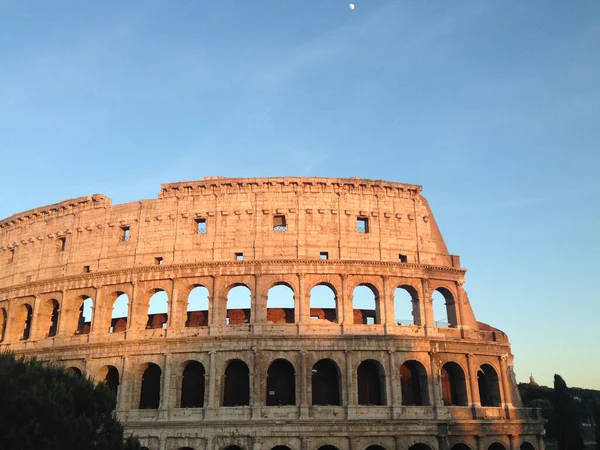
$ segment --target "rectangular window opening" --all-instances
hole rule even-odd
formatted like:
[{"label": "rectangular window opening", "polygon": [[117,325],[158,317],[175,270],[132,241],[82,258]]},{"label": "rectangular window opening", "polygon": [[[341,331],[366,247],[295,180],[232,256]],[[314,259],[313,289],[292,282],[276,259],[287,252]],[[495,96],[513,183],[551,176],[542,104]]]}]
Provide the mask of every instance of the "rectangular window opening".
[{"label": "rectangular window opening", "polygon": [[66,238],[64,237],[59,237],[57,241],[57,249],[60,251],[64,251],[66,247]]},{"label": "rectangular window opening", "polygon": [[14,260],[15,250],[10,248],[9,253],[8,263],[12,263]]},{"label": "rectangular window opening", "polygon": [[206,219],[204,218],[197,218],[196,220],[195,218],[196,226],[196,233],[199,234],[206,234],[207,228],[206,223]]},{"label": "rectangular window opening", "polygon": [[162,265],[163,263],[163,257],[156,257],[155,260],[155,264],[158,265]]},{"label": "rectangular window opening", "polygon": [[285,215],[275,215],[273,219],[273,227],[274,231],[286,231],[287,229],[286,219]]},{"label": "rectangular window opening", "polygon": [[399,254],[399,257],[398,262],[403,263],[407,263],[408,260],[407,255],[401,254]]},{"label": "rectangular window opening", "polygon": [[328,252],[320,252],[320,259],[324,260],[328,260]]},{"label": "rectangular window opening", "polygon": [[368,219],[369,218],[359,217],[357,218],[356,227],[356,231],[359,233],[367,233],[369,232]]},{"label": "rectangular window opening", "polygon": [[91,271],[91,267],[88,265],[84,266],[83,267],[83,273],[90,273]]},{"label": "rectangular window opening", "polygon": [[122,238],[121,236],[122,241],[126,242],[129,241],[130,237],[130,227],[128,226],[123,226],[122,228],[121,226],[122,234]]},{"label": "rectangular window opening", "polygon": [[235,259],[238,261],[243,261],[244,259],[243,253],[242,252],[239,252],[235,253]]},{"label": "rectangular window opening", "polygon": [[373,317],[367,317],[366,320],[366,324],[371,325],[375,324],[375,318]]}]

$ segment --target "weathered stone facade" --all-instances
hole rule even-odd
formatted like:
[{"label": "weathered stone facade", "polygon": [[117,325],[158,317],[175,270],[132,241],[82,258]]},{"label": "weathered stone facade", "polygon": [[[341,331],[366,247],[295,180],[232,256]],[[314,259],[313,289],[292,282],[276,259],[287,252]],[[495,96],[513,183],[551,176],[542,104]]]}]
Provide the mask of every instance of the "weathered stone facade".
[{"label": "weathered stone facade", "polygon": [[[0,222],[0,348],[58,363],[108,382],[117,390],[117,414],[148,449],[267,449],[317,450],[321,448],[347,450],[542,449],[543,423],[538,411],[522,408],[515,381],[508,338],[500,331],[476,321],[463,285],[465,273],[457,256],[449,254],[420,186],[358,179],[296,178],[212,179],[163,185],[158,199],[115,205],[105,196],[82,197],[15,215]],[[399,287],[411,295],[412,324],[398,324],[394,314],[394,293]],[[268,308],[268,290],[282,284],[294,290],[293,308]],[[230,289],[242,285],[251,290],[251,306],[246,309],[226,309]],[[188,294],[197,285],[208,289],[208,310],[188,312]],[[335,307],[317,307],[311,303],[312,287],[326,285],[335,293]],[[357,286],[367,286],[375,296],[374,309],[354,309],[353,294]],[[449,326],[435,326],[432,301],[435,290],[444,295]],[[168,295],[168,312],[149,315],[149,298],[161,290]],[[124,293],[128,297],[126,318],[114,317],[113,302]],[[86,298],[93,304],[93,318],[86,322],[82,309]]]}]

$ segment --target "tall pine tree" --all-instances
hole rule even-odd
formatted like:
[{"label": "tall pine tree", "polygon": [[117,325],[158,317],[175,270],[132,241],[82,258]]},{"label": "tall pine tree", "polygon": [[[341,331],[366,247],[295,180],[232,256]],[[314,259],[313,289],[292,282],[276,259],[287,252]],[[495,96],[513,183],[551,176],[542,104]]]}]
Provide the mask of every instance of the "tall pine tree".
[{"label": "tall pine tree", "polygon": [[584,445],[581,429],[574,400],[567,387],[566,383],[560,375],[554,374],[554,397],[553,401],[557,417],[557,438],[559,450],[584,450]]}]

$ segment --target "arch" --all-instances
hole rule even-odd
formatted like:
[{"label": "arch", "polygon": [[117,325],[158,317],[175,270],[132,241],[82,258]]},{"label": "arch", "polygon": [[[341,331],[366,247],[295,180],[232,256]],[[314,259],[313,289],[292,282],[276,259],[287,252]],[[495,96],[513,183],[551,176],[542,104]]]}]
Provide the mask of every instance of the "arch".
[{"label": "arch", "polygon": [[113,303],[113,306],[109,331],[111,333],[122,332],[126,330],[128,321],[129,311],[129,296],[122,292],[117,292],[116,297]]},{"label": "arch", "polygon": [[278,359],[270,363],[267,374],[267,397],[266,402],[267,406],[295,405],[296,401],[295,378],[295,370],[293,366],[288,360],[282,359]]},{"label": "arch", "polygon": [[535,450],[535,449],[534,445],[529,442],[525,441],[527,442],[524,442],[520,445],[519,450]]},{"label": "arch", "polygon": [[482,364],[478,370],[477,374],[477,378],[481,404],[481,406],[496,407],[501,406],[501,402],[498,376],[496,371],[490,364]]},{"label": "arch", "polygon": [[51,299],[48,301],[50,308],[50,320],[48,333],[48,337],[52,337],[56,336],[58,328],[59,316],[59,310],[60,306],[58,301],[55,299]]},{"label": "arch", "polygon": [[248,406],[250,401],[250,394],[249,385],[250,381],[249,376],[249,369],[246,363],[238,359],[234,359],[229,362],[225,371],[224,389],[223,396],[223,406]]},{"label": "arch", "polygon": [[15,325],[13,335],[14,336],[21,340],[26,340],[30,338],[31,332],[32,317],[33,311],[32,306],[27,303],[22,303],[17,309],[14,317],[14,321]]},{"label": "arch", "polygon": [[400,285],[394,291],[394,323],[397,325],[421,325],[420,315],[418,307],[418,293],[414,287],[407,285]]},{"label": "arch", "polygon": [[406,406],[424,406],[429,405],[428,381],[426,369],[421,363],[415,360],[408,360],[401,365],[400,372],[402,399],[402,404]]},{"label": "arch", "polygon": [[431,448],[429,445],[422,443],[417,443],[411,446],[410,446],[408,450],[431,450]]},{"label": "arch", "polygon": [[73,366],[71,366],[64,369],[65,373],[69,373],[68,374],[80,377],[83,377],[83,374],[80,368]]},{"label": "arch", "polygon": [[0,308],[0,342],[4,341],[6,331],[7,323],[7,313],[6,309],[4,307]]},{"label": "arch", "polygon": [[148,363],[143,373],[141,383],[140,396],[139,409],[158,409],[160,402],[161,378],[162,372],[159,366],[153,363]]},{"label": "arch", "polygon": [[168,319],[168,295],[163,289],[155,289],[149,300],[148,313],[148,317],[146,325],[146,329],[159,329],[167,327]]},{"label": "arch", "polygon": [[377,289],[373,286],[369,284],[360,284],[353,289],[353,306],[354,324],[378,324],[381,322],[378,304],[379,304],[379,297]]},{"label": "arch", "polygon": [[488,450],[506,450],[506,448],[502,443],[498,442],[493,442],[488,448]]},{"label": "arch", "polygon": [[252,302],[250,289],[245,284],[237,284],[228,291],[227,298],[227,309],[226,324],[229,325],[250,323],[251,319],[251,304]]},{"label": "arch", "polygon": [[463,369],[456,362],[447,362],[442,366],[441,373],[442,396],[444,405],[447,406],[467,406],[468,402],[467,395],[465,376]]},{"label": "arch", "polygon": [[337,324],[338,320],[337,295],[335,289],[329,283],[320,283],[313,287],[310,292],[310,317],[313,319],[317,319],[326,320]]},{"label": "arch", "polygon": [[369,359],[364,361],[359,365],[357,370],[358,392],[358,405],[386,405],[385,378],[385,372],[383,366],[376,360]]},{"label": "arch", "polygon": [[332,405],[341,406],[341,380],[339,367],[332,359],[322,359],[316,362],[312,369],[312,405]]},{"label": "arch", "polygon": [[467,444],[463,443],[457,443],[451,447],[451,450],[473,450]]},{"label": "arch", "polygon": [[180,408],[200,408],[204,406],[205,388],[205,370],[203,365],[197,361],[189,361],[186,365],[182,375],[182,384],[180,402]]},{"label": "arch", "polygon": [[91,330],[92,323],[93,317],[93,302],[92,298],[86,295],[79,297],[80,305],[79,310],[79,314],[75,334],[89,334]]},{"label": "arch", "polygon": [[279,282],[269,289],[267,296],[267,321],[277,324],[286,323],[295,323],[295,316],[294,312],[295,304],[295,298],[293,288],[285,282]]},{"label": "arch", "polygon": [[457,320],[455,303],[453,294],[448,289],[443,287],[438,287],[433,293],[432,298],[432,302],[434,318],[434,325],[437,327],[448,327],[453,328],[457,327]]},{"label": "arch", "polygon": [[100,372],[100,377],[107,385],[116,398],[118,392],[118,388],[120,381],[119,373],[116,367],[112,366],[113,365],[109,365],[103,367]]},{"label": "arch", "polygon": [[187,301],[187,316],[185,324],[185,327],[197,327],[208,326],[209,302],[209,291],[205,286],[199,285],[195,285],[188,294]]}]

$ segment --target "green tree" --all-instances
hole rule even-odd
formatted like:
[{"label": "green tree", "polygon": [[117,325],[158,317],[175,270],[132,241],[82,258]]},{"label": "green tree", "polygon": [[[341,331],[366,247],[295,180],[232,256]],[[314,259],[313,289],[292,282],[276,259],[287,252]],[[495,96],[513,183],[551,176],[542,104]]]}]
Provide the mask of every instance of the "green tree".
[{"label": "green tree", "polygon": [[31,449],[60,450],[65,449],[80,450],[136,450],[141,448],[136,438],[124,439],[122,426],[113,412],[116,402],[114,395],[104,382],[96,385],[89,379],[76,375],[67,373],[59,366],[43,364],[35,359],[16,358],[13,353],[1,353],[0,358],[0,449],[16,449],[27,450]]},{"label": "green tree", "polygon": [[595,427],[596,450],[600,450],[600,407],[598,403],[599,402],[594,402],[593,411]]},{"label": "green tree", "polygon": [[555,408],[557,423],[557,441],[559,450],[583,450],[584,446],[580,424],[576,406],[573,397],[569,391],[565,382],[560,375],[554,374],[554,397],[553,401]]}]

